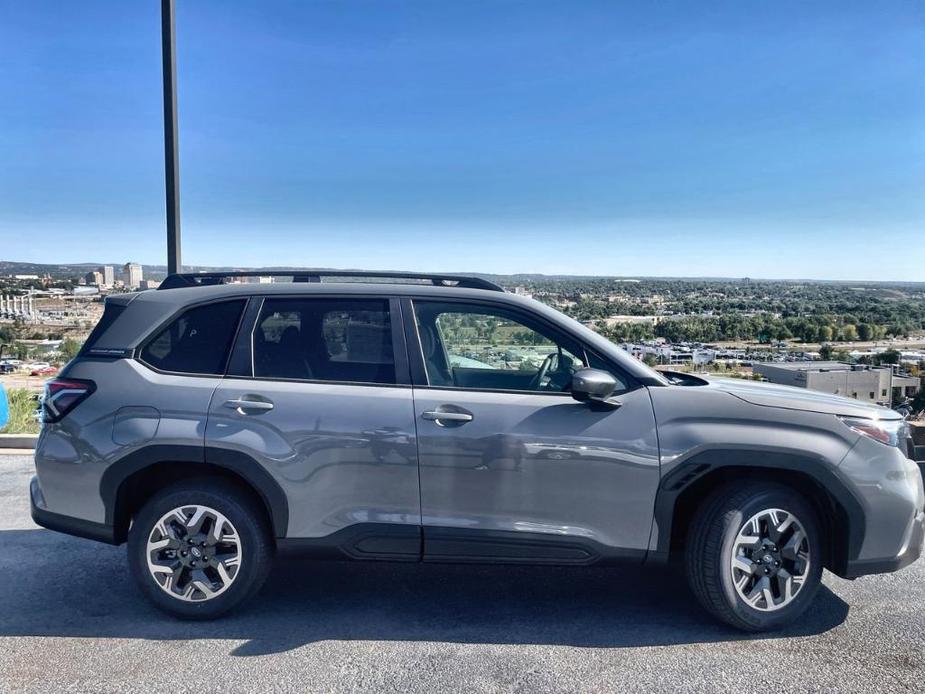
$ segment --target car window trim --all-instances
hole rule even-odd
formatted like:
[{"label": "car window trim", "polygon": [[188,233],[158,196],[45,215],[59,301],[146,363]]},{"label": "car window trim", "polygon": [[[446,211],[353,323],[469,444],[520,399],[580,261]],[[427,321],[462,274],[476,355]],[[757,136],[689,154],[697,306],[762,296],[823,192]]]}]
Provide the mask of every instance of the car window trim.
[{"label": "car window trim", "polygon": [[[456,386],[424,385],[414,385],[415,390],[440,391],[471,392],[476,392],[500,394],[509,394],[539,396],[547,396],[562,397],[570,399],[572,398],[571,392],[565,391],[543,391],[516,389],[490,388],[480,388]],[[620,391],[621,394],[630,391]]]},{"label": "car window trim", "polygon": [[264,377],[250,376],[235,374],[228,374],[224,378],[228,380],[237,380],[257,382],[264,382],[287,383],[311,385],[327,385],[350,386],[394,388],[411,388],[411,385],[407,383],[385,383],[379,382],[357,381],[328,380],[275,377]]},{"label": "car window trim", "polygon": [[238,376],[245,377],[252,376],[253,372],[252,362],[251,337],[257,319],[262,309],[263,297],[250,296],[244,314],[225,374],[226,377]]}]

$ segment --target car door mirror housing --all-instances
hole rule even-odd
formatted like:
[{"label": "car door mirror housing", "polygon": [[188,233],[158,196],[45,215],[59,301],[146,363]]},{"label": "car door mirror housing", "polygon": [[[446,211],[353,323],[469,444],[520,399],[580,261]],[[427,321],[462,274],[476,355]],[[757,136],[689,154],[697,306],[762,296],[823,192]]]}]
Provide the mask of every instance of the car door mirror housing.
[{"label": "car door mirror housing", "polygon": [[594,406],[601,406],[609,408],[615,408],[620,406],[620,401],[612,397],[618,384],[615,378],[608,372],[592,368],[584,368],[575,372],[572,377],[571,392],[573,398],[581,402],[586,402]]}]

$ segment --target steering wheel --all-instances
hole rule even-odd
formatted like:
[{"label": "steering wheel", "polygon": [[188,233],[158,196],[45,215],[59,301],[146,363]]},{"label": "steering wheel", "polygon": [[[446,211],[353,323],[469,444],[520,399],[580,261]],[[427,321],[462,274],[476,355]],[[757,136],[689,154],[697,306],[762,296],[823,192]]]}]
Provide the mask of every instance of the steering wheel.
[{"label": "steering wheel", "polygon": [[559,353],[551,353],[545,358],[535,376],[531,381],[529,390],[542,390],[543,380],[547,377],[550,372],[558,369],[559,357]]}]

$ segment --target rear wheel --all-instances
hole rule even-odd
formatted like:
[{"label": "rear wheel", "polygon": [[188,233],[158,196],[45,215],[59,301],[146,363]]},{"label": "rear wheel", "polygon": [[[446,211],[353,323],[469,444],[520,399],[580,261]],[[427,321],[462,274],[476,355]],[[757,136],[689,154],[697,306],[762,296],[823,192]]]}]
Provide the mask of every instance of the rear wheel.
[{"label": "rear wheel", "polygon": [[234,485],[221,480],[200,479],[178,483],[154,495],[142,508],[133,520],[128,539],[128,555],[130,568],[141,590],[157,607],[180,618],[207,619],[224,615],[258,591],[267,576],[273,553],[273,542],[262,510]]},{"label": "rear wheel", "polygon": [[696,598],[712,614],[730,625],[749,631],[764,631],[782,627],[798,618],[810,604],[820,583],[822,568],[820,525],[813,507],[794,490],[780,484],[741,482],[722,488],[711,495],[696,514],[690,528],[685,559],[688,579]]}]

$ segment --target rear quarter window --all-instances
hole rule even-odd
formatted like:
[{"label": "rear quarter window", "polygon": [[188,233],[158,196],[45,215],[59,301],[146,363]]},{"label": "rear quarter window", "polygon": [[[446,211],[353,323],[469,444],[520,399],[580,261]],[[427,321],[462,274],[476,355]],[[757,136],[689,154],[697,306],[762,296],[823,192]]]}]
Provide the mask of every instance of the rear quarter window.
[{"label": "rear quarter window", "polygon": [[142,361],[157,370],[176,373],[219,375],[224,373],[227,359],[245,303],[243,299],[208,304],[188,309],[159,332],[143,347],[140,356]]},{"label": "rear quarter window", "polygon": [[82,355],[93,354],[101,337],[115,322],[124,311],[127,305],[108,302],[104,306],[104,312],[100,320],[94,328],[84,343],[81,351]]}]

